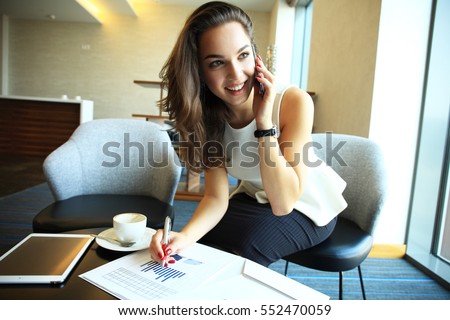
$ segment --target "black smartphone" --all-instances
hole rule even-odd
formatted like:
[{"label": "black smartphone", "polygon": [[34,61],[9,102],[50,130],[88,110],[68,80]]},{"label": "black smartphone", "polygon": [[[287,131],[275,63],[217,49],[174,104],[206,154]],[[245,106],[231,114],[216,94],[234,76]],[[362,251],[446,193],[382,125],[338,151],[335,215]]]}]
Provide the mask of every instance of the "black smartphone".
[{"label": "black smartphone", "polygon": [[[262,97],[264,95],[265,89],[263,84],[259,82],[259,93]],[[252,44],[252,47],[255,60],[255,65],[256,63],[256,49],[254,44]],[[255,81],[258,81],[256,78],[256,76],[261,72],[256,71],[256,65],[255,67]]]}]

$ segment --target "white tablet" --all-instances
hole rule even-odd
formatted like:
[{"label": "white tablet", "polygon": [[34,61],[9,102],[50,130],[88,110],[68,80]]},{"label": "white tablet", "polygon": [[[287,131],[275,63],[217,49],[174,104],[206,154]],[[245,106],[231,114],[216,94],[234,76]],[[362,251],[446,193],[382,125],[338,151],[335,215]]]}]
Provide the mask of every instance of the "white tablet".
[{"label": "white tablet", "polygon": [[89,246],[93,239],[91,236],[78,234],[50,234],[32,233],[3,255],[0,258],[0,284],[13,283],[38,283],[55,284],[64,282],[69,274],[80,259]]}]

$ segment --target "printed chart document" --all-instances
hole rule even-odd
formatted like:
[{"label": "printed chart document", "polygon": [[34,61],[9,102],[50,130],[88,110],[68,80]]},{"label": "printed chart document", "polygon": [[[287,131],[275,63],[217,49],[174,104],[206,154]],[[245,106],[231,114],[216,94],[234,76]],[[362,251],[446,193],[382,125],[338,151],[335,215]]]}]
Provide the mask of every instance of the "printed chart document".
[{"label": "printed chart document", "polygon": [[156,262],[152,260],[147,249],[135,252],[80,275],[84,280],[88,281],[116,297],[120,299],[142,300],[173,299],[213,299],[217,300],[230,299],[250,300],[261,299],[296,300],[305,299],[329,299],[329,297],[317,291],[247,259],[200,244],[195,244],[174,257],[178,261],[168,267],[162,267]]},{"label": "printed chart document", "polygon": [[223,252],[219,255],[214,254],[217,250],[197,244],[185,250],[181,254],[173,256],[177,261],[169,267],[161,267],[159,263],[152,260],[147,249],[135,252],[80,275],[80,277],[121,299],[169,299],[174,295],[184,292],[205,284],[214,279],[234,261],[241,258],[234,255]]}]

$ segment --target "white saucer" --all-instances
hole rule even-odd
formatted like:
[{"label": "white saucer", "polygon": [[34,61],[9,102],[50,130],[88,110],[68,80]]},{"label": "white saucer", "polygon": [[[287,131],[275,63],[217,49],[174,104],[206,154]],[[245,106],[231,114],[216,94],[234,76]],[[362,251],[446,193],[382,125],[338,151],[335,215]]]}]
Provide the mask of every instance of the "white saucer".
[{"label": "white saucer", "polygon": [[[145,249],[149,247],[151,239],[153,235],[156,231],[150,228],[146,228],[146,230],[142,238],[137,243],[132,246],[128,247],[123,247],[117,244],[112,243],[106,240],[101,239],[97,238],[96,239],[97,244],[102,247],[110,250],[119,251],[136,251]],[[99,236],[111,238],[116,239],[115,233],[113,227],[100,233]]]}]

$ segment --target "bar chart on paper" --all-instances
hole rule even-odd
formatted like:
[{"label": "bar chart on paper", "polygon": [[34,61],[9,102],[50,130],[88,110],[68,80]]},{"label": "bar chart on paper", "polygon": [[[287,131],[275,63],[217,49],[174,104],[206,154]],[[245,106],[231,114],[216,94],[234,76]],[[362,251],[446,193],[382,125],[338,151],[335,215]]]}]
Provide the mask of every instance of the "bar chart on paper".
[{"label": "bar chart on paper", "polygon": [[154,272],[155,276],[155,281],[165,282],[166,281],[170,279],[175,279],[184,277],[186,274],[185,272],[179,271],[173,268],[168,268],[160,266],[159,264],[153,261],[150,261],[140,266],[144,268],[140,270],[143,272]]}]

